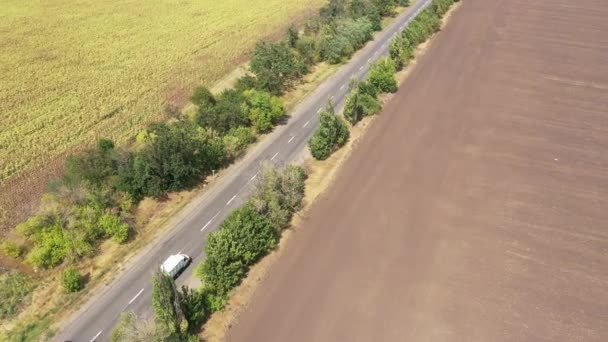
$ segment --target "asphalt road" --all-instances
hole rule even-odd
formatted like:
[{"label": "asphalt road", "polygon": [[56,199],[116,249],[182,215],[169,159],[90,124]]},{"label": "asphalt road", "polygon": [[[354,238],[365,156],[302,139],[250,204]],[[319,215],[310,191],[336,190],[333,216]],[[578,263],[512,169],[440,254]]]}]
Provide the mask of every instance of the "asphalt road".
[{"label": "asphalt road", "polygon": [[104,288],[96,289],[101,292],[93,298],[74,314],[57,335],[54,341],[107,341],[113,328],[123,311],[132,311],[139,315],[148,315],[150,311],[151,277],[156,267],[170,255],[180,252],[193,256],[193,264],[177,279],[178,286],[191,278],[194,267],[204,259],[203,248],[208,234],[217,229],[226,216],[245,201],[251,192],[262,163],[269,162],[279,167],[295,161],[306,147],[307,141],[318,125],[318,114],[326,105],[329,98],[337,109],[342,108],[345,96],[348,92],[348,84],[352,78],[362,79],[367,75],[369,64],[387,53],[390,40],[397,33],[403,30],[406,24],[431,2],[427,0],[417,3],[394,20],[391,25],[381,32],[349,61],[314,91],[291,113],[287,123],[276,128],[273,133],[259,144],[244,158],[228,169],[224,177],[188,206],[178,215],[179,219],[169,233],[134,257],[115,280]]}]

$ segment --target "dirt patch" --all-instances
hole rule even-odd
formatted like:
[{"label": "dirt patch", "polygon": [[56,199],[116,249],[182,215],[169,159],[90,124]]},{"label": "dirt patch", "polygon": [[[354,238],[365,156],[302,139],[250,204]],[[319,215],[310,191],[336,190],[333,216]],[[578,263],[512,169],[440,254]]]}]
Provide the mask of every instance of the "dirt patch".
[{"label": "dirt patch", "polygon": [[580,0],[574,8],[571,1],[465,0],[449,24],[436,38],[335,177],[333,184],[306,214],[284,252],[261,281],[250,302],[228,333],[227,341],[565,341],[603,341],[608,334],[608,306],[607,235],[604,223],[608,221],[608,134],[604,109],[607,102],[608,66],[605,62],[608,4],[593,0]]}]

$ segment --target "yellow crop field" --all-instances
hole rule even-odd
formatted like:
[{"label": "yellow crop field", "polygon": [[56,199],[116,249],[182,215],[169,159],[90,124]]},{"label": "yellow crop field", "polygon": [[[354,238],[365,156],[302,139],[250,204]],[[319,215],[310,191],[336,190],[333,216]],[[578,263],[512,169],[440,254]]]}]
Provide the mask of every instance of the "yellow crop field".
[{"label": "yellow crop field", "polygon": [[3,0],[0,13],[0,185],[73,150],[89,144],[104,135],[121,142],[132,136],[149,122],[160,119],[168,103],[180,105],[187,101],[193,87],[201,84],[210,85],[244,61],[258,39],[281,34],[291,21],[314,14],[326,0],[66,0],[41,1]]}]

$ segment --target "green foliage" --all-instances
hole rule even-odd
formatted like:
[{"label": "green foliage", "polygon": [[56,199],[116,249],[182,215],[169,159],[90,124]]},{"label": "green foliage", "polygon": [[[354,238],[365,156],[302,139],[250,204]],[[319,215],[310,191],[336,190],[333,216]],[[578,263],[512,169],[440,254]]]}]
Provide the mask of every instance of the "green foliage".
[{"label": "green foliage", "polygon": [[361,91],[359,87],[354,84],[351,87],[351,93],[347,96],[343,114],[347,121],[354,125],[366,116],[375,114],[381,110],[381,106],[378,100],[374,97],[366,93]]},{"label": "green foliage", "polygon": [[404,37],[414,46],[416,46],[421,43],[425,41],[435,32],[439,30],[440,26],[440,17],[434,12],[433,12],[432,7],[426,9],[420,13],[417,17],[408,24],[408,26],[403,33]]},{"label": "green foliage", "polygon": [[398,5],[403,6],[409,6],[410,4],[410,0],[397,0]]},{"label": "green foliage", "polygon": [[316,60],[317,42],[314,37],[305,36],[298,39],[295,48],[306,65],[310,66],[314,64]]},{"label": "green foliage", "polygon": [[370,96],[375,96],[381,93],[394,93],[398,88],[397,80],[394,75],[396,71],[393,61],[389,58],[384,57],[380,59],[372,65],[365,85],[370,88],[366,90]]},{"label": "green foliage", "polygon": [[114,150],[114,144],[109,140],[101,138],[96,149],[85,150],[77,155],[71,155],[66,159],[65,166],[64,183],[69,184],[77,184],[83,181],[88,187],[99,188],[106,182],[107,178],[115,174],[117,167],[116,154]]},{"label": "green foliage", "polygon": [[250,63],[251,70],[255,75],[260,88],[276,95],[281,94],[289,84],[307,72],[306,67],[304,63],[295,52],[291,50],[287,44],[283,42],[278,43],[266,42],[261,41],[257,44]]},{"label": "green foliage", "polygon": [[372,3],[382,16],[390,16],[394,15],[396,6],[396,0],[372,0]]},{"label": "green foliage", "polygon": [[105,214],[99,218],[98,224],[103,231],[105,232],[106,236],[112,236],[113,240],[119,243],[122,243],[128,240],[129,234],[129,226],[127,223],[123,223],[118,217],[107,214]]},{"label": "green foliage", "polygon": [[152,290],[152,305],[155,316],[155,320],[157,329],[162,330],[167,336],[178,335],[182,334],[182,324],[184,321],[184,316],[180,304],[178,293],[173,278],[158,269],[155,273],[152,280],[153,289]]},{"label": "green foliage", "polygon": [[453,4],[456,1],[452,0],[433,0],[431,6],[431,11],[434,12],[440,19],[446,13]]},{"label": "green foliage", "polygon": [[210,312],[206,296],[208,294],[204,291],[191,289],[186,286],[182,286],[180,292],[178,292],[178,298],[180,306],[181,307],[185,318],[188,324],[188,331],[195,333],[203,322],[208,316]]},{"label": "green foliage", "polygon": [[395,14],[395,9],[399,0],[372,0],[372,2],[375,6],[380,12],[383,16],[391,16]]},{"label": "green foliage", "polygon": [[210,234],[205,247],[205,253],[207,257],[203,264],[201,272],[204,282],[216,290],[219,295],[225,296],[233,287],[237,285],[245,274],[249,266],[275,246],[276,242],[276,235],[271,221],[257,212],[255,208],[250,202],[242,207],[233,211],[222,224],[219,230]]},{"label": "green foliage", "polygon": [[255,190],[250,201],[256,208],[258,212],[270,219],[277,234],[288,224],[293,213],[299,209],[304,193],[304,181],[306,177],[305,171],[301,167],[295,166],[287,166],[284,170],[280,171],[274,168],[265,165],[262,169],[260,177]]},{"label": "green foliage", "polygon": [[255,129],[259,132],[266,132],[270,130],[277,121],[285,115],[285,110],[281,99],[263,91],[252,90],[245,91],[244,96],[248,99],[244,106],[248,113],[250,121]]},{"label": "green foliage", "polygon": [[297,28],[295,24],[291,24],[288,29],[287,34],[287,40],[289,47],[294,48],[296,47],[296,44],[299,38],[299,33]]},{"label": "green foliage", "polygon": [[329,111],[324,111],[320,113],[320,125],[309,141],[308,145],[312,155],[315,159],[322,160],[327,159],[333,151],[342,146],[347,142],[350,134],[346,123],[340,118]]},{"label": "green foliage", "polygon": [[372,6],[372,7],[368,13],[367,17],[371,24],[374,31],[380,31],[382,28],[382,17],[383,17],[379,10],[374,6]]},{"label": "green foliage", "polygon": [[84,288],[84,284],[83,279],[79,271],[74,267],[70,265],[62,274],[62,286],[66,292],[78,292]]},{"label": "green foliage", "polygon": [[319,52],[321,57],[325,60],[331,63],[338,63],[346,58],[350,58],[354,52],[360,48],[368,41],[372,38],[373,27],[370,21],[366,18],[353,19],[347,18],[336,21],[334,25],[329,25],[325,27],[324,33],[319,46]]},{"label": "green foliage", "polygon": [[240,77],[237,81],[234,89],[239,92],[244,92],[245,90],[252,89],[256,88],[257,85],[257,81],[255,77],[249,74],[245,74],[247,75]]},{"label": "green foliage", "polygon": [[389,55],[393,62],[397,71],[402,70],[406,63],[408,59],[407,53],[405,49],[405,39],[400,35],[392,40],[389,46]]},{"label": "green foliage", "polygon": [[323,20],[328,21],[333,19],[344,15],[346,11],[347,0],[330,0],[325,6],[321,7],[319,11],[320,15]]},{"label": "green foliage", "polygon": [[13,271],[8,272],[0,272],[0,299],[0,319],[3,320],[12,318],[18,313],[21,307],[27,303],[34,287],[34,285],[30,278],[24,273]]},{"label": "green foliage", "polygon": [[348,13],[351,18],[355,19],[363,17],[365,17],[373,7],[368,1],[364,0],[351,0],[348,6]]},{"label": "green foliage", "polygon": [[177,291],[174,280],[170,277],[161,272],[157,272],[153,278],[153,284],[152,303],[155,315],[154,322],[138,319],[133,312],[123,312],[119,321],[112,331],[110,342],[162,342],[173,341],[177,342],[198,341],[196,333],[204,319],[208,317],[209,310],[207,292],[200,290],[193,290],[183,285],[181,291]]},{"label": "green foliage", "polygon": [[134,198],[139,199],[145,196],[157,196],[169,191],[181,190],[193,184],[204,175],[222,166],[225,156],[225,152],[221,139],[214,136],[188,122],[182,121],[171,124],[155,124],[151,130],[155,136],[146,145],[142,150],[133,154],[119,174],[120,179],[119,188],[127,192]]},{"label": "green foliage", "polygon": [[[230,130],[242,126],[247,126],[249,122],[246,112],[242,110],[243,103],[247,100],[241,91],[234,89],[230,89],[222,92],[212,104],[211,103],[199,107],[194,119],[201,127],[212,129],[220,134],[224,134]],[[245,77],[242,82],[248,82]]]},{"label": "green foliage", "polygon": [[244,127],[239,127],[230,131],[222,138],[226,153],[226,154],[229,159],[233,159],[240,155],[245,149],[249,145],[255,142],[257,138],[252,128]]},{"label": "green foliage", "polygon": [[194,93],[191,98],[191,102],[199,107],[212,106],[216,105],[216,101],[213,95],[209,90],[209,89],[203,86],[200,86],[195,89]]},{"label": "green foliage", "polygon": [[10,257],[16,258],[20,257],[23,252],[23,250],[22,246],[21,246],[15,242],[10,240],[5,240],[0,242],[0,253]]},{"label": "green foliage", "polygon": [[33,238],[35,244],[27,255],[26,261],[35,266],[45,268],[56,266],[63,262],[66,257],[70,254],[70,250],[67,238],[64,237],[62,227],[57,224],[52,224],[41,228]]}]

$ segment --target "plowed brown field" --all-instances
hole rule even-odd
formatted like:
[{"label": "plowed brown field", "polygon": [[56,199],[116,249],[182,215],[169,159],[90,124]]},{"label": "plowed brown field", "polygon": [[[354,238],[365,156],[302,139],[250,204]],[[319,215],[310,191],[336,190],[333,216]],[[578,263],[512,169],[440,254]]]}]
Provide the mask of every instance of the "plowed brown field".
[{"label": "plowed brown field", "polygon": [[251,304],[231,330],[227,340],[234,341],[608,341],[608,19],[608,2],[601,0],[465,0],[444,31],[435,38],[429,50],[345,164],[327,194],[313,206],[286,251],[257,290]]}]

